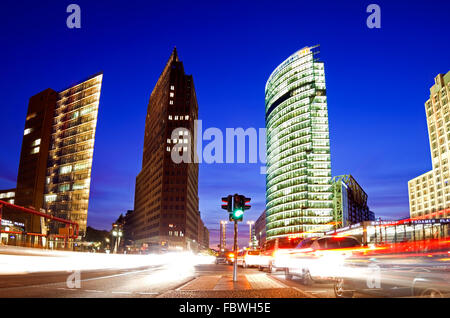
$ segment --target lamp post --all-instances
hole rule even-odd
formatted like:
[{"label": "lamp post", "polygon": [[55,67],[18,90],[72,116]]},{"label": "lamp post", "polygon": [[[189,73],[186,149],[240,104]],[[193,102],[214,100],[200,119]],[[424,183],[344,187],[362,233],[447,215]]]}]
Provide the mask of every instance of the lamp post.
[{"label": "lamp post", "polygon": [[252,246],[252,225],[256,222],[252,221],[247,221],[247,223],[249,226],[249,248],[253,247]]},{"label": "lamp post", "polygon": [[120,245],[120,240],[123,235],[122,229],[116,224],[113,224],[113,229],[112,234],[114,238],[114,248],[113,253],[116,254],[118,249]]}]

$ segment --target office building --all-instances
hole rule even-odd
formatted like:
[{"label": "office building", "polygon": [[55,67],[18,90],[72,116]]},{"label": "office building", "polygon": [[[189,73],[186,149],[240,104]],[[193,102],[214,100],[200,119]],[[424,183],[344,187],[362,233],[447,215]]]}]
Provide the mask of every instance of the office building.
[{"label": "office building", "polygon": [[[82,82],[72,86],[58,93],[53,116],[48,148],[48,156],[45,182],[44,209],[53,215],[61,218],[77,222],[80,228],[80,235],[84,235],[86,230],[89,199],[91,174],[98,110],[103,74],[99,73],[92,76]],[[55,223],[52,232],[59,232]]]},{"label": "office building", "polygon": [[[142,169],[136,178],[135,201],[134,211],[131,216],[136,219],[133,233],[135,244],[148,247],[150,249],[196,249],[198,245],[198,224],[199,220],[198,207],[198,166],[194,159],[194,123],[198,115],[197,99],[192,76],[185,74],[183,64],[178,57],[176,49],[174,49],[151,94],[146,117]],[[171,156],[175,154],[191,159],[179,163],[175,162]]]},{"label": "office building", "polygon": [[374,214],[369,209],[367,202],[368,197],[366,193],[353,177],[352,175],[344,175],[338,176],[332,178],[333,192],[333,198],[334,220],[336,224],[336,228],[343,227],[364,221],[375,220]]},{"label": "office building", "polygon": [[435,78],[435,83],[430,89],[430,97],[425,103],[425,110],[427,121],[430,148],[431,152],[432,170],[421,175],[409,181],[408,186],[410,213],[411,218],[425,217],[430,218],[446,218],[450,216],[450,185],[449,168],[450,152],[449,154],[450,128],[449,98],[450,92],[450,71],[445,74],[438,74]]},{"label": "office building", "polygon": [[[90,183],[90,179],[98,106],[103,75],[101,73],[90,77],[86,80],[60,92],[49,88],[31,97],[29,101],[23,136],[14,202],[14,204],[39,211],[43,211],[60,218],[77,222],[79,226],[81,235],[85,234],[86,228]],[[26,231],[34,233],[41,233],[46,230],[40,217],[36,216],[30,216],[26,223]],[[55,222],[50,224],[52,234],[59,234],[59,226],[65,227],[64,223],[57,226]]]},{"label": "office building", "polygon": [[318,60],[318,47],[305,47],[290,56],[279,65],[271,74],[266,84],[265,91],[265,102],[267,137],[266,209],[267,217],[266,234],[268,240],[278,237],[286,237],[294,234],[305,237],[313,236],[326,231],[332,229],[333,211],[330,151],[328,118],[324,63]]}]

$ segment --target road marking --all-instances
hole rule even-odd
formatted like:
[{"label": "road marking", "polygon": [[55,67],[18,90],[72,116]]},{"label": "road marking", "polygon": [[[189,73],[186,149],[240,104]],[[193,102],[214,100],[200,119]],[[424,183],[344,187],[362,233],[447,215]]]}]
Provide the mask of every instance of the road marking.
[{"label": "road marking", "polygon": [[317,296],[309,294],[297,287],[291,287],[294,289],[310,298],[318,298]]},{"label": "road marking", "polygon": [[93,290],[85,290],[87,292],[91,292],[102,293],[105,291]]},{"label": "road marking", "polygon": [[315,290],[317,291],[309,290],[305,290],[305,292],[314,293],[325,293],[329,291],[323,290]]},{"label": "road marking", "polygon": [[134,271],[118,274],[106,276],[96,277],[87,279],[83,279],[81,280],[82,282],[86,281],[90,281],[95,280],[104,279],[118,277],[127,275],[139,273],[151,271],[156,270],[153,268],[151,269],[142,270],[138,271]]}]

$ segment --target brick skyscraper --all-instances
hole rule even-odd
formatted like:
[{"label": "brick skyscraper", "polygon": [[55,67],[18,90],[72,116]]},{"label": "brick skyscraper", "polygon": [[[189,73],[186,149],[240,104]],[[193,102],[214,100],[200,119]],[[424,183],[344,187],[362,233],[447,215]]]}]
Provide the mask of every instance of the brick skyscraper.
[{"label": "brick skyscraper", "polygon": [[[136,245],[141,246],[146,244],[149,248],[186,249],[196,248],[199,236],[198,231],[200,220],[198,208],[198,164],[194,162],[194,122],[198,117],[198,105],[192,76],[185,74],[183,64],[178,58],[176,49],[174,49],[151,94],[146,118],[142,169],[136,179],[135,202],[133,217],[134,226],[131,233]],[[175,149],[190,156],[191,163],[176,163],[172,160],[171,153]],[[176,136],[172,134],[177,127]]]}]

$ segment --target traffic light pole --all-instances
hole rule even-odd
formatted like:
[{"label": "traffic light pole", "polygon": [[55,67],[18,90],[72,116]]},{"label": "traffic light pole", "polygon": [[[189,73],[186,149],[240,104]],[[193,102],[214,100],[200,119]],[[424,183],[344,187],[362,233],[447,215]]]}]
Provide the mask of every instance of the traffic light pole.
[{"label": "traffic light pole", "polygon": [[238,246],[237,242],[238,226],[237,220],[235,220],[234,223],[234,255],[233,274],[233,281],[236,282],[237,280],[237,262]]}]

